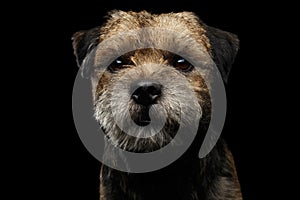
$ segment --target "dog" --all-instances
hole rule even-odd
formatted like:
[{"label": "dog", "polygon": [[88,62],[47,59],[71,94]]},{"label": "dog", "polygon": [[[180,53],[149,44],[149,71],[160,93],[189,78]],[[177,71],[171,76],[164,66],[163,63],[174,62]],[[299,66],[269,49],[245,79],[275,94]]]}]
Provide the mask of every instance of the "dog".
[{"label": "dog", "polygon": [[[212,150],[205,158],[199,159],[198,154],[211,118],[211,98],[209,92],[210,86],[205,80],[205,71],[201,73],[184,56],[195,57],[198,49],[192,49],[192,45],[198,45],[202,52],[212,60],[219,70],[223,80],[226,84],[230,69],[233,63],[239,47],[239,41],[236,35],[206,25],[192,12],[169,13],[163,14],[152,14],[146,11],[136,12],[127,12],[116,10],[110,12],[103,26],[75,33],[73,37],[73,46],[78,66],[83,67],[91,56],[92,51],[97,52],[92,55],[94,64],[101,64],[103,57],[97,50],[98,46],[108,40],[124,33],[142,29],[154,28],[171,31],[166,37],[161,31],[152,32],[145,41],[153,41],[162,45],[167,44],[180,49],[180,55],[168,50],[150,46],[123,52],[122,46],[132,45],[127,39],[132,37],[119,37],[117,42],[105,44],[114,45],[120,55],[109,62],[109,66],[101,73],[101,77],[94,78],[92,82],[93,88],[95,116],[107,138],[118,147],[129,152],[146,153],[156,151],[172,142],[180,125],[180,105],[184,105],[195,109],[199,114],[200,118],[197,134],[191,145],[181,157],[169,165],[161,169],[146,173],[132,173],[122,172],[104,165],[101,166],[100,179],[100,200],[146,200],[150,199],[195,200],[241,200],[242,196],[233,157],[224,140],[220,138]],[[138,127],[145,127],[151,123],[150,108],[154,108],[155,116],[166,115],[166,120],[164,126],[159,132],[147,138],[128,135],[115,123],[111,105],[118,111],[118,115],[121,120],[132,119]],[[197,103],[189,103],[182,88],[190,88],[196,95]],[[92,76],[97,77],[97,72],[93,71]],[[183,47],[185,40],[189,40],[187,45]],[[122,79],[129,71],[131,75]],[[172,38],[169,42],[163,37]],[[173,37],[179,37],[178,43]],[[140,37],[138,42],[147,37]],[[111,98],[115,98],[112,105]],[[121,85],[117,83],[121,79]],[[187,35],[183,37],[177,35]],[[197,105],[201,109],[196,109]]]}]

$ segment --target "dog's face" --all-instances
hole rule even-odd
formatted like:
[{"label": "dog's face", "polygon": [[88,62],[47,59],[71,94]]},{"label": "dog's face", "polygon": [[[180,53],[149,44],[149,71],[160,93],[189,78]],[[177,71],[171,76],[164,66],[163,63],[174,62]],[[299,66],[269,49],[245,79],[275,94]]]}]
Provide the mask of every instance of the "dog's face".
[{"label": "dog's face", "polygon": [[[218,67],[226,83],[229,70],[238,49],[238,41],[235,35],[206,26],[192,13],[187,12],[153,15],[146,12],[131,12],[113,11],[104,26],[95,28],[88,31],[82,31],[75,34],[73,44],[79,67],[83,65],[90,52],[94,51],[93,57],[95,65],[101,64],[104,55],[110,55],[96,48],[99,44],[119,34],[143,28],[155,28],[169,30],[173,33],[178,33],[185,36],[178,40],[177,36],[171,34],[163,35],[159,30],[147,35],[149,41],[160,43],[160,47],[173,45],[176,50],[172,51],[160,48],[140,48],[125,52],[119,50],[129,44],[121,39],[114,51],[119,51],[118,57],[111,61],[108,67],[101,73],[95,69],[92,76],[92,80],[95,109],[95,116],[108,138],[115,144],[128,151],[141,152],[148,152],[159,149],[171,141],[182,123],[188,125],[193,119],[182,119],[180,115],[182,105],[196,111],[203,127],[207,126],[210,118],[211,101],[209,93],[209,85],[205,81],[206,72],[194,66],[188,60],[196,57],[200,51],[191,49],[194,42],[201,48],[201,52],[209,55],[208,59],[212,59]],[[125,121],[132,118],[136,126],[128,130],[138,132],[135,137],[124,132],[115,121],[115,115]],[[158,121],[166,119],[163,128],[157,132],[154,128],[144,129],[154,118]],[[190,101],[187,95],[186,90],[192,90],[198,101]],[[144,40],[146,35],[137,36],[136,41]],[[139,137],[139,134],[146,134],[152,136],[147,138]],[[202,57],[202,62],[208,62],[205,57]],[[180,52],[181,56],[175,52]]]}]

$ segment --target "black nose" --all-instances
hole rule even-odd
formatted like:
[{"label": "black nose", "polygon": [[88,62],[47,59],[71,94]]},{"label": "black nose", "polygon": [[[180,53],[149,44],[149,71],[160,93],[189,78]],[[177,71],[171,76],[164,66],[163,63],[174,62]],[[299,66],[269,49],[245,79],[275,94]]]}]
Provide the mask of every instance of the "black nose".
[{"label": "black nose", "polygon": [[137,104],[140,104],[145,106],[149,106],[156,103],[158,98],[160,97],[162,93],[161,88],[162,90],[162,85],[158,83],[151,81],[142,81],[137,84],[137,88],[133,93],[131,97]]}]

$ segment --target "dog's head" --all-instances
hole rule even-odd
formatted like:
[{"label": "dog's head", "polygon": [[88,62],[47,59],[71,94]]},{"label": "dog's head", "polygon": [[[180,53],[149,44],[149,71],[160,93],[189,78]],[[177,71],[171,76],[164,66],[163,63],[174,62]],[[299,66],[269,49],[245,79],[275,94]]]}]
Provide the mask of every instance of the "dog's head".
[{"label": "dog's head", "polygon": [[[104,63],[109,64],[104,70],[96,67],[92,70],[92,81],[95,106],[95,116],[109,139],[118,146],[129,151],[140,152],[147,152],[155,150],[169,143],[175,135],[180,125],[189,123],[194,120],[190,118],[181,119],[182,106],[196,111],[201,119],[201,126],[207,126],[210,118],[211,101],[209,93],[209,86],[204,77],[208,75],[207,71],[196,68],[190,60],[196,60],[203,63],[209,63],[211,59],[217,66],[225,83],[238,49],[238,40],[235,35],[208,26],[203,23],[192,13],[188,12],[154,15],[147,12],[132,12],[114,11],[109,14],[107,22],[102,26],[86,31],[81,31],[74,34],[73,41],[74,52],[79,66],[84,67],[92,60],[92,66],[100,66]],[[133,120],[136,126],[127,130],[137,132],[136,137],[129,135],[123,131],[115,120],[116,116],[122,121]],[[154,128],[147,129],[143,128],[150,124],[152,120],[164,121],[163,128],[158,131]],[[146,131],[151,137],[146,138],[138,136]],[[195,95],[197,101],[191,101],[189,95]],[[193,94],[187,93],[187,90],[192,90]]]}]

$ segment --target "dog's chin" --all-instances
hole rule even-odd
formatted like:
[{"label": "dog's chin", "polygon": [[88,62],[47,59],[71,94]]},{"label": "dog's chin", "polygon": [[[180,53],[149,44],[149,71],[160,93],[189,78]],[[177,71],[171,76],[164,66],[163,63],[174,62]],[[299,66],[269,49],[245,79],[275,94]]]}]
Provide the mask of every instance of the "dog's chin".
[{"label": "dog's chin", "polygon": [[[174,109],[170,109],[169,105],[162,101],[161,101],[148,107],[147,107],[130,102],[126,105],[121,105],[119,104],[113,109],[118,111],[117,116],[120,117],[118,123],[117,123],[111,110],[105,109],[103,102],[96,105],[96,110],[95,115],[109,143],[116,147],[130,152],[141,153],[146,153],[158,150],[169,144],[173,139],[175,137],[180,125],[179,110]],[[135,123],[136,126],[131,126],[128,120]],[[123,124],[123,128],[119,126]],[[130,112],[125,113],[126,110]]]},{"label": "dog's chin", "polygon": [[115,124],[114,129],[104,129],[102,128],[106,135],[114,146],[130,152],[141,153],[146,153],[155,151],[160,149],[167,145],[172,141],[176,134],[179,128],[179,123],[172,119],[167,119],[164,125],[161,130],[157,132],[155,129],[143,129],[150,124],[151,124],[151,120],[148,113],[146,108],[140,112],[132,113],[131,117],[135,124],[143,130],[150,132],[145,134],[152,135],[152,136],[145,138],[139,137],[135,137],[123,131]]}]

